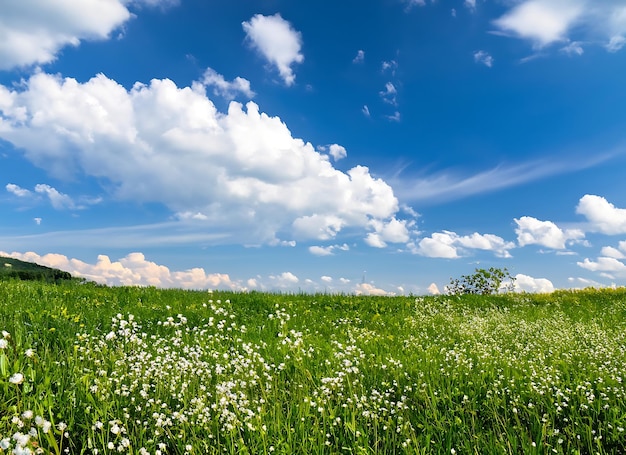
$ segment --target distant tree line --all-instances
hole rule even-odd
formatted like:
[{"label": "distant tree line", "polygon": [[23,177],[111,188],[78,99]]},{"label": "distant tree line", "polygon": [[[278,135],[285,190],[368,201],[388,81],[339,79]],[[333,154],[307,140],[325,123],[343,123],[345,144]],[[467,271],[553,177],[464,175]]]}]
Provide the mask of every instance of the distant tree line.
[{"label": "distant tree line", "polygon": [[57,269],[43,266],[10,258],[0,258],[0,280],[11,280],[38,281],[50,283],[57,283],[71,281],[83,281],[83,279],[73,277],[70,273]]}]

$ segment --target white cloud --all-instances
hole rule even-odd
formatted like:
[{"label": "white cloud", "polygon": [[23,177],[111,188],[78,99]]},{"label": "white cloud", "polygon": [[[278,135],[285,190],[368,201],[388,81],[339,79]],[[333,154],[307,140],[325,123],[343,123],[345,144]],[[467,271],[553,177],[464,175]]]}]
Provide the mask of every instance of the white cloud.
[{"label": "white cloud", "polygon": [[395,191],[403,200],[412,201],[444,201],[464,198],[471,195],[489,192],[518,185],[551,176],[589,168],[605,161],[614,155],[608,153],[593,155],[570,157],[565,160],[544,161],[544,160],[531,161],[510,166],[498,165],[492,168],[467,177],[452,169],[437,173],[431,173],[427,176],[405,178],[398,174],[390,181],[393,185]]},{"label": "white cloud", "polygon": [[383,289],[377,288],[373,285],[368,283],[359,283],[355,289],[355,294],[358,295],[384,296],[392,296],[396,294],[393,292],[386,291]]},{"label": "white cloud", "polygon": [[227,274],[216,273],[208,274],[201,268],[196,268],[180,271],[171,271],[165,266],[147,260],[142,253],[131,253],[117,261],[112,262],[107,255],[99,255],[96,264],[91,264],[59,254],[48,254],[41,256],[34,252],[20,253],[10,253],[0,252],[0,256],[6,256],[55,268],[66,271],[75,276],[84,278],[88,280],[113,286],[120,285],[131,285],[152,286],[168,288],[172,287],[190,289],[211,289],[216,288],[236,290],[246,290],[237,283],[232,282]]},{"label": "white cloud", "polygon": [[511,257],[509,250],[515,247],[515,244],[511,242],[507,242],[500,237],[492,234],[484,234],[474,233],[468,236],[461,236],[456,239],[456,241],[461,247],[469,249],[477,249],[487,251],[493,251],[496,256],[506,258]]},{"label": "white cloud", "polygon": [[179,4],[180,0],[125,0],[125,2],[131,4],[146,5],[152,7],[158,7],[165,8]]},{"label": "white cloud", "polygon": [[493,66],[494,59],[490,54],[485,51],[481,50],[474,52],[473,57],[474,55],[474,60],[476,63],[480,63],[490,68]]},{"label": "white cloud", "polygon": [[429,294],[433,295],[437,295],[441,294],[441,293],[436,283],[432,283],[428,286],[428,290]]},{"label": "white cloud", "polygon": [[494,21],[495,25],[505,32],[510,33],[521,38],[532,40],[537,48],[545,46],[557,41],[562,41],[566,39],[568,31],[584,11],[581,0],[526,0],[498,19]]},{"label": "white cloud", "polygon": [[386,118],[391,121],[398,122],[401,120],[401,116],[400,112],[396,111],[395,112],[393,115],[387,115]]},{"label": "white cloud", "polygon": [[569,241],[575,241],[583,239],[585,235],[581,230],[577,229],[562,230],[554,223],[550,221],[542,221],[530,216],[524,216],[519,219],[514,219],[518,227],[515,230],[518,238],[518,242],[521,247],[528,245],[535,244],[554,249],[564,249]]},{"label": "white cloud", "polygon": [[610,52],[616,52],[622,49],[626,43],[626,37],[625,37],[621,35],[618,35],[611,37],[609,41],[606,45],[606,49]]},{"label": "white cloud", "polygon": [[255,48],[272,64],[276,67],[285,84],[289,86],[295,84],[295,76],[291,66],[304,60],[304,56],[300,53],[302,40],[300,32],[294,30],[289,22],[285,20],[278,14],[271,16],[265,16],[258,14],[250,18],[250,21],[242,23],[243,28],[246,33],[247,37]]},{"label": "white cloud", "polygon": [[429,237],[421,239],[418,245],[414,250],[415,253],[428,257],[445,258],[454,259],[466,254],[466,250],[477,250],[492,251],[496,256],[506,258],[511,257],[509,250],[515,247],[514,243],[506,241],[500,237],[492,234],[482,234],[476,233],[466,236],[460,236],[454,232],[448,231],[444,231],[439,233],[434,233]]},{"label": "white cloud", "polygon": [[579,277],[569,277],[568,282],[575,288],[587,288],[591,287],[596,288],[602,288],[607,286],[596,281],[585,278]]},{"label": "white cloud", "polygon": [[425,6],[426,3],[425,0],[405,0],[403,1],[407,4],[407,8],[411,8],[414,6]]},{"label": "white cloud", "polygon": [[317,149],[321,152],[327,153],[336,161],[347,157],[347,153],[346,149],[342,146],[337,144],[332,144],[327,146],[318,146]]},{"label": "white cloud", "polygon": [[331,283],[333,281],[332,277],[328,276],[322,276],[321,275],[320,280],[326,283]]},{"label": "white cloud", "polygon": [[455,246],[453,246],[454,240],[452,236],[445,232],[443,233],[434,233],[428,238],[423,238],[419,243],[416,252],[421,255],[434,258],[447,258],[451,259],[458,258],[457,250]]},{"label": "white cloud", "polygon": [[320,246],[310,246],[309,248],[309,252],[314,255],[319,256],[326,256],[333,255],[333,246],[328,246],[324,247]]},{"label": "white cloud", "polygon": [[476,0],[464,0],[464,6],[471,10],[472,11],[474,11],[476,7]]},{"label": "white cloud", "polygon": [[394,106],[397,106],[396,96],[397,94],[397,90],[392,82],[387,82],[385,86],[385,90],[378,92],[383,101]]},{"label": "white cloud", "polygon": [[21,198],[26,198],[41,199],[35,196],[38,194],[45,196],[54,208],[58,210],[68,209],[71,210],[77,210],[84,209],[88,205],[97,204],[101,202],[101,198],[80,197],[80,204],[78,204],[68,195],[60,192],[49,185],[45,184],[37,184],[34,188],[34,192],[20,187],[14,184],[7,184],[6,187],[7,191]]},{"label": "white cloud", "polygon": [[42,219],[43,218],[37,217],[33,218],[33,219],[37,225],[41,225]]},{"label": "white cloud", "polygon": [[226,81],[223,76],[211,68],[207,68],[203,76],[202,81],[204,85],[213,87],[213,93],[228,100],[232,100],[236,98],[239,93],[249,98],[253,98],[255,94],[251,89],[249,81],[241,77],[237,77],[231,82]]},{"label": "white cloud", "polygon": [[329,147],[329,152],[335,161],[342,159],[347,157],[347,153],[346,149],[342,146],[337,144],[331,144]]},{"label": "white cloud", "polygon": [[561,51],[569,55],[581,55],[584,53],[584,49],[582,47],[581,42],[577,41],[572,41],[574,42],[571,42],[566,46],[562,48],[561,47]]},{"label": "white cloud", "polygon": [[607,246],[606,246],[601,249],[600,255],[606,257],[608,257],[616,259],[625,259],[626,255],[621,251],[613,247]]},{"label": "white cloud", "polygon": [[341,245],[332,245],[321,247],[323,246],[312,246],[308,248],[309,252],[314,255],[319,256],[325,256],[334,255],[334,250],[349,251],[349,246],[345,243]]},{"label": "white cloud", "polygon": [[617,259],[612,257],[600,257],[595,261],[585,258],[583,262],[577,262],[577,265],[582,268],[595,272],[601,272],[602,275],[612,278],[614,276],[626,277],[626,265]]},{"label": "white cloud", "polygon": [[353,62],[354,63],[362,63],[364,60],[365,56],[365,52],[362,50],[358,50],[357,55],[354,57]]},{"label": "white cloud", "polygon": [[518,292],[541,293],[552,293],[555,289],[552,282],[545,278],[534,278],[530,276],[522,274],[517,274],[515,277],[515,290]]},{"label": "white cloud", "polygon": [[369,109],[367,105],[364,105],[362,109],[363,114],[367,117],[369,118],[371,115]]},{"label": "white cloud", "polygon": [[82,0],[75,2],[64,0],[21,0],[3,2],[0,17],[0,70],[39,64],[45,64],[55,60],[57,54],[64,46],[78,46],[82,40],[101,40],[109,38],[110,34],[133,17],[127,6],[131,4],[144,4],[148,6],[158,6],[174,4],[173,0],[142,0],[138,1],[118,0]]},{"label": "white cloud", "polygon": [[10,183],[5,186],[7,191],[19,197],[28,197],[32,195],[32,194],[29,190],[22,188],[19,186],[15,184]]},{"label": "white cloud", "polygon": [[54,188],[48,185],[44,184],[37,184],[35,187],[35,192],[44,195],[48,197],[53,207],[58,210],[67,209],[76,209],[77,207],[71,197],[65,194],[60,192]]},{"label": "white cloud", "polygon": [[405,243],[409,241],[409,237],[408,222],[405,220],[397,220],[396,218],[392,218],[389,222],[385,222],[378,220],[372,220],[371,225],[374,231],[368,234],[365,241],[370,246],[378,248],[383,248],[387,246],[387,242],[394,243]]},{"label": "white cloud", "polygon": [[494,21],[494,25],[500,30],[496,33],[514,36],[532,41],[535,48],[539,49],[555,43],[571,40],[571,44],[561,49],[569,53],[582,54],[581,40],[590,43],[603,43],[605,48],[610,52],[615,52],[621,49],[626,43],[626,6],[621,2],[610,0],[521,0],[500,18]]},{"label": "white cloud", "polygon": [[290,272],[284,272],[279,275],[270,275],[269,277],[272,283],[272,287],[283,288],[283,289],[292,287],[292,286],[297,284],[300,280],[297,276]]},{"label": "white cloud", "polygon": [[200,212],[180,212],[176,214],[176,218],[180,220],[195,220],[204,221],[209,220],[207,216]]},{"label": "white cloud", "polygon": [[345,172],[335,169],[326,156],[317,152],[311,144],[294,137],[281,119],[260,112],[257,104],[249,102],[245,107],[232,101],[226,114],[219,112],[200,86],[179,88],[170,80],[154,80],[148,85],[137,83],[130,91],[101,74],[84,83],[38,72],[17,89],[0,86],[0,138],[7,140],[23,151],[27,159],[61,179],[73,178],[77,173],[97,177],[117,198],[143,202],[160,202],[184,219],[199,213],[215,233],[221,231],[234,238],[240,235],[249,243],[277,242],[278,234],[291,241],[293,235],[329,240],[347,226],[370,230],[371,220],[391,220],[399,209],[392,188],[381,179],[373,178],[365,166],[356,166]]},{"label": "white cloud", "polygon": [[395,72],[398,67],[398,63],[394,60],[389,60],[391,61],[383,61],[381,65],[381,72],[383,72],[390,71],[391,75],[395,75]]},{"label": "white cloud", "polygon": [[589,230],[610,235],[621,234],[626,234],[626,209],[616,208],[613,204],[608,202],[605,198],[600,196],[587,194],[581,198],[575,212],[586,217],[590,224]]}]

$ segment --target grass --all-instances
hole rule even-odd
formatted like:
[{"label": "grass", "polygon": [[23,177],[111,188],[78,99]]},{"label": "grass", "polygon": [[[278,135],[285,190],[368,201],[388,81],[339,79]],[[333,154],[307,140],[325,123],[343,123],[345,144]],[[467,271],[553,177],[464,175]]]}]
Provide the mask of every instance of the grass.
[{"label": "grass", "polygon": [[360,297],[344,295],[276,295],[260,293],[197,292],[130,287],[108,288],[86,283],[53,284],[9,281],[0,286],[0,453],[252,454],[526,454],[562,453],[609,454],[626,452],[626,395],[623,384],[626,369],[626,290],[561,291],[548,295],[397,297]]}]

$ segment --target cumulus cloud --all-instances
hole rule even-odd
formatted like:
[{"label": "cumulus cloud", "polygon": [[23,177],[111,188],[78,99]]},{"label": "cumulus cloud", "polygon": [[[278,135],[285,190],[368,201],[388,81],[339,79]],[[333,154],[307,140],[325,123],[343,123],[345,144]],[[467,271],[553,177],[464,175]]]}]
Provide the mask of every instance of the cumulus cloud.
[{"label": "cumulus cloud", "polygon": [[358,50],[357,55],[354,57],[353,62],[354,63],[362,63],[364,60],[365,56],[365,52],[362,50]]},{"label": "cumulus cloud", "polygon": [[626,234],[626,209],[617,208],[603,197],[595,195],[585,195],[580,200],[575,212],[586,217],[590,224],[589,230],[610,235],[621,234]]},{"label": "cumulus cloud", "polygon": [[308,249],[311,254],[318,256],[327,256],[334,255],[336,250],[347,251],[349,250],[349,246],[345,243],[341,245],[317,246],[312,246]]},{"label": "cumulus cloud", "polygon": [[138,83],[130,90],[101,74],[84,83],[39,72],[17,88],[0,86],[0,137],[23,151],[26,158],[62,180],[83,174],[97,178],[119,199],[162,203],[183,219],[198,213],[195,221],[210,224],[213,231],[245,236],[247,243],[278,243],[277,235],[292,241],[294,236],[327,240],[348,226],[372,231],[372,220],[389,223],[400,209],[392,188],[384,181],[371,175],[365,166],[356,166],[344,172],[333,167],[326,155],[321,154],[309,143],[294,137],[281,119],[260,112],[258,104],[249,101],[245,106],[232,101],[226,113],[219,112],[200,85],[179,88],[170,80],[152,80],[149,85]]},{"label": "cumulus cloud", "polygon": [[437,233],[433,233],[430,237],[422,238],[413,252],[428,257],[455,259],[467,254],[467,250],[477,250],[492,251],[496,256],[506,258],[511,257],[509,250],[515,247],[514,243],[506,241],[500,237],[492,234],[483,234],[475,233],[465,236],[460,236],[454,232],[447,231]]},{"label": "cumulus cloud", "polygon": [[274,288],[278,288],[285,289],[290,288],[295,285],[299,283],[299,278],[291,272],[284,272],[278,275],[270,275],[269,278],[271,282],[271,286]]},{"label": "cumulus cloud", "polygon": [[436,283],[432,283],[428,286],[428,290],[429,294],[433,295],[437,295],[441,294],[441,293]]},{"label": "cumulus cloud", "polygon": [[51,203],[54,208],[58,210],[67,209],[73,209],[77,208],[74,202],[71,197],[65,194],[60,192],[54,188],[48,185],[44,184],[37,184],[35,187],[35,192],[47,196]]},{"label": "cumulus cloud", "polygon": [[226,81],[223,75],[220,74],[211,68],[207,68],[202,79],[202,83],[207,86],[213,87],[213,93],[228,100],[233,100],[240,94],[241,94],[248,98],[252,98],[256,95],[251,89],[250,82],[243,78],[237,77],[231,82]]},{"label": "cumulus cloud", "polygon": [[518,226],[515,230],[518,238],[518,242],[521,247],[528,245],[535,244],[554,249],[565,249],[568,242],[582,240],[585,236],[584,232],[578,229],[573,229],[563,230],[554,223],[550,221],[542,221],[530,216],[524,216],[519,219],[514,220]]},{"label": "cumulus cloud", "polygon": [[133,17],[128,8],[129,4],[144,4],[148,6],[157,6],[173,4],[173,0],[111,0],[107,1],[95,0],[82,0],[78,2],[72,2],[60,0],[21,0],[3,2],[0,18],[0,70],[37,64],[45,64],[55,60],[57,54],[64,46],[78,46],[82,40],[101,40],[109,38],[110,34]]},{"label": "cumulus cloud", "polygon": [[473,54],[475,63],[479,63],[483,64],[486,66],[490,68],[493,66],[494,58],[487,52],[482,50],[478,50],[480,51],[477,51]]},{"label": "cumulus cloud", "polygon": [[7,191],[21,198],[25,198],[38,199],[36,195],[44,196],[51,204],[55,209],[60,210],[68,209],[71,210],[79,210],[85,208],[86,205],[101,203],[101,198],[96,198],[80,197],[80,203],[76,204],[71,196],[60,192],[52,186],[45,184],[38,184],[34,187],[34,191],[22,188],[14,184],[7,184],[6,187]]},{"label": "cumulus cloud", "polygon": [[362,107],[362,111],[365,116],[369,118],[371,115],[369,109],[367,105],[365,105]]},{"label": "cumulus cloud", "polygon": [[624,263],[613,257],[600,257],[595,261],[586,258],[581,262],[577,262],[577,266],[593,272],[599,272],[604,276],[612,278],[617,276],[622,277],[626,277],[626,266]]},{"label": "cumulus cloud", "polygon": [[396,294],[393,292],[386,291],[383,289],[377,288],[373,285],[369,283],[359,283],[356,287],[354,291],[356,295],[360,295],[383,296],[392,296]]},{"label": "cumulus cloud", "polygon": [[276,14],[272,16],[264,16],[258,13],[248,21],[241,23],[249,41],[261,54],[269,63],[275,66],[284,82],[288,86],[295,84],[295,77],[292,67],[295,63],[300,63],[304,61],[304,56],[300,53],[301,49],[302,41],[300,32],[293,29],[290,23],[282,18],[280,14]]},{"label": "cumulus cloud", "polygon": [[545,278],[535,278],[527,275],[521,274],[517,274],[515,277],[515,290],[518,292],[541,293],[552,293],[555,289],[551,281]]},{"label": "cumulus cloud", "polygon": [[562,41],[566,39],[566,35],[568,30],[584,11],[582,1],[576,0],[527,0],[517,5],[493,23],[501,30],[521,38],[532,40],[536,47],[542,47],[557,41]]},{"label": "cumulus cloud", "polygon": [[601,249],[600,255],[606,257],[608,257],[616,259],[625,259],[626,257],[622,248],[622,251],[613,247],[607,246],[606,246]]},{"label": "cumulus cloud", "polygon": [[28,197],[32,195],[32,194],[29,190],[22,188],[19,186],[15,184],[9,183],[5,187],[8,192],[13,194],[18,197]]},{"label": "cumulus cloud", "polygon": [[394,218],[389,221],[385,222],[378,220],[374,220],[370,223],[374,230],[374,232],[369,233],[364,241],[369,245],[378,248],[383,248],[387,246],[387,243],[404,243],[408,242],[410,237],[407,220],[398,220]]},{"label": "cumulus cloud", "polygon": [[332,144],[327,146],[318,146],[317,148],[320,152],[327,153],[332,157],[334,161],[337,161],[347,157],[347,153],[346,149],[342,146],[337,144]]},{"label": "cumulus cloud", "polygon": [[[612,0],[587,1],[583,0],[521,0],[502,16],[493,22],[499,33],[524,39],[530,40],[536,49],[540,49],[558,42],[572,41],[572,43],[564,48],[567,52],[581,54],[583,49],[577,42],[582,41],[597,43],[604,43],[605,48],[610,52],[615,52],[621,49],[626,42],[626,6]],[[572,39],[575,34],[577,39]]]},{"label": "cumulus cloud", "polygon": [[107,255],[99,255],[95,264],[91,264],[59,254],[46,254],[42,256],[34,252],[20,253],[15,252],[11,253],[0,252],[0,256],[6,256],[25,261],[32,262],[66,271],[75,276],[84,278],[88,280],[113,286],[122,285],[129,285],[152,286],[164,288],[203,289],[215,289],[246,290],[237,283],[231,281],[227,274],[215,273],[207,273],[201,268],[196,268],[180,271],[172,271],[167,267],[147,260],[142,253],[131,253],[117,261],[112,261]]}]

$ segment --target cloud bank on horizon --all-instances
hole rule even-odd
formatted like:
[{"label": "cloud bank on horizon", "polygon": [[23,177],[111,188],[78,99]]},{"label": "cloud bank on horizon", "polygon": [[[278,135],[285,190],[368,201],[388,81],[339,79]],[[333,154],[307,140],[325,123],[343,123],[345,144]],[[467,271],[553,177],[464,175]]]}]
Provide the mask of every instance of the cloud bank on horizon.
[{"label": "cloud bank on horizon", "polygon": [[[532,245],[560,255],[577,255],[576,247],[590,248],[598,238],[626,235],[626,211],[601,196],[582,191],[574,213],[585,219],[558,223],[524,214],[512,218],[510,232],[481,233],[471,228],[423,230],[422,216],[410,206],[424,200],[453,200],[497,191],[552,176],[596,166],[614,155],[564,163],[556,159],[478,171],[469,177],[442,170],[423,177],[385,176],[358,162],[359,153],[339,143],[314,144],[293,134],[284,118],[264,112],[260,98],[265,87],[240,74],[229,80],[210,65],[187,86],[165,77],[136,82],[129,87],[100,72],[85,80],[45,69],[63,58],[63,49],[87,43],[126,39],[126,32],[149,8],[165,15],[186,3],[169,0],[85,0],[78,5],[60,1],[28,0],[2,5],[0,13],[0,70],[20,78],[0,85],[0,139],[56,183],[29,180],[13,174],[4,184],[6,199],[24,210],[45,206],[77,216],[116,202],[164,207],[164,219],[150,227],[136,226],[137,232],[163,231],[150,246],[209,245],[283,246],[297,249],[303,243],[306,252],[317,259],[360,254],[367,248],[428,259],[457,260],[488,252],[492,261],[513,260],[518,250]],[[626,3],[610,1],[527,0],[504,6],[505,10],[490,20],[486,35],[526,42],[534,56],[556,53],[583,57],[586,49],[598,47],[613,55],[626,44]],[[39,261],[106,284],[134,284],[192,288],[265,289],[328,289],[329,281],[319,278],[301,280],[291,271],[233,279],[226,273],[209,274],[195,267],[176,272],[152,262],[125,243],[126,255],[113,262],[103,253],[93,265],[62,254],[10,253],[13,257]],[[271,80],[272,90],[297,90],[298,72],[308,64],[306,35],[282,13],[252,14],[238,24],[242,52],[252,52]],[[385,59],[379,65],[378,76],[387,79],[372,98],[393,110],[381,117],[390,125],[402,123],[405,90],[397,59]],[[614,282],[626,279],[624,241],[604,245],[596,258],[574,261],[577,268]],[[98,230],[81,226],[25,235],[0,235],[0,241],[30,250],[28,242],[39,245],[52,238],[63,248],[62,236],[73,231],[88,244],[98,236]],[[408,289],[406,283],[395,284],[386,291],[371,283],[330,277],[321,270],[318,275],[341,285],[337,289],[366,294],[398,293]],[[546,292],[555,288],[549,279],[517,274],[519,290]],[[467,59],[492,72],[501,59],[482,47],[469,53]],[[367,63],[370,53],[358,48],[350,50],[345,63],[359,69]],[[412,14],[436,7],[433,2],[409,0],[404,14]],[[89,191],[79,194],[55,188],[60,182],[70,188],[73,181],[89,181]],[[355,117],[373,121],[367,102],[356,105]],[[485,7],[485,2],[463,2],[470,16]],[[102,247],[120,248],[114,236],[98,240]],[[570,276],[570,284],[598,283]],[[36,216],[36,226],[46,226],[46,218]],[[185,233],[175,239],[162,233]],[[451,10],[456,21],[461,11]]]}]

